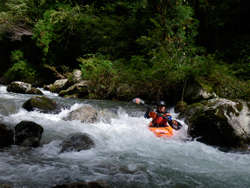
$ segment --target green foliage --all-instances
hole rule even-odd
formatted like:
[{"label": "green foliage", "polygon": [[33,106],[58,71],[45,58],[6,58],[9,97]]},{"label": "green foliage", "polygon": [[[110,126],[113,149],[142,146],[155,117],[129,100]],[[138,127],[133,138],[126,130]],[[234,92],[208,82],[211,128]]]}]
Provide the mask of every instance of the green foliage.
[{"label": "green foliage", "polygon": [[36,72],[32,67],[27,61],[28,60],[24,59],[24,55],[22,51],[18,50],[14,51],[13,51],[11,56],[11,60],[13,63],[12,67],[9,69],[7,71],[5,75],[6,78],[10,81],[34,81],[36,77]]},{"label": "green foliage", "polygon": [[83,76],[83,78],[91,81],[91,86],[92,92],[96,94],[101,98],[106,99],[104,98],[110,97],[116,92],[117,82],[118,84],[117,76],[118,70],[114,68],[114,66],[112,62],[99,56],[99,57],[94,56],[85,59],[83,58],[79,58],[78,61],[82,63],[80,65]]}]

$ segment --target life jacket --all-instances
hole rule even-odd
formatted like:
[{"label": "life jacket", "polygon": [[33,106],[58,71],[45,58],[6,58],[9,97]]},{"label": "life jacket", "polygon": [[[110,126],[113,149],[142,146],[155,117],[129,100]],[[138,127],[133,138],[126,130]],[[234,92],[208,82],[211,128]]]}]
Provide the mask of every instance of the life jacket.
[{"label": "life jacket", "polygon": [[165,112],[161,113],[157,112],[157,114],[156,118],[154,118],[150,124],[150,127],[168,127],[169,125],[167,123],[167,116],[170,115],[168,112]]}]

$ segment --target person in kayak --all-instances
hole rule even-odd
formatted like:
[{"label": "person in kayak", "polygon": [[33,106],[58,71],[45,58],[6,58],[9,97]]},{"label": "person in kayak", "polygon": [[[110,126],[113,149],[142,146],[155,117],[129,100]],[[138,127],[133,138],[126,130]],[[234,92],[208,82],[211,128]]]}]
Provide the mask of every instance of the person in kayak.
[{"label": "person in kayak", "polygon": [[150,122],[150,127],[165,127],[169,126],[168,123],[172,122],[172,116],[167,112],[165,108],[166,108],[166,103],[163,101],[159,101],[158,103],[156,112],[152,111],[151,111],[150,107],[147,107],[146,113],[145,113],[144,117],[148,119],[151,118],[153,119],[151,123]]}]

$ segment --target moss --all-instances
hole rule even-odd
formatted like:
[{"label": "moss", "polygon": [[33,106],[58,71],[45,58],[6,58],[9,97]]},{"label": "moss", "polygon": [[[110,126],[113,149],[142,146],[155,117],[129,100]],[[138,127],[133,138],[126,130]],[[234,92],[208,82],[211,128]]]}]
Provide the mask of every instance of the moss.
[{"label": "moss", "polygon": [[187,107],[188,109],[191,108],[199,107],[200,108],[204,106],[203,104],[199,103],[194,103],[192,104]]},{"label": "moss", "polygon": [[200,84],[204,90],[205,90],[209,93],[212,93],[213,91],[213,87],[204,83],[200,82]]},{"label": "moss", "polygon": [[203,105],[208,105],[209,103],[210,102],[206,100],[202,100],[200,103]]}]

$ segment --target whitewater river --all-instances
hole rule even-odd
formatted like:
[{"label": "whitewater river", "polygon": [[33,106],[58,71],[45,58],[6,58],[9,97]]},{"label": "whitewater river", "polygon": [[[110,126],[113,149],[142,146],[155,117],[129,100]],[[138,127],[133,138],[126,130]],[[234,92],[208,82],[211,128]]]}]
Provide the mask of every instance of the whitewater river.
[{"label": "whitewater river", "polygon": [[[0,123],[7,125],[9,129],[13,129],[20,121],[27,120],[35,122],[39,124],[45,129],[41,141],[41,147],[31,149],[12,145],[14,146],[7,148],[0,148],[0,184],[5,184],[10,185],[15,188],[39,188],[52,187],[59,184],[74,182],[79,182],[102,181],[108,182],[110,186],[119,188],[124,187],[140,188],[171,187],[175,188],[214,187],[218,188],[229,187],[250,187],[250,155],[246,153],[232,152],[225,152],[221,151],[217,148],[194,141],[189,140],[186,132],[187,126],[180,120],[184,125],[182,129],[175,132],[174,138],[163,140],[165,139],[155,137],[154,134],[147,129],[150,120],[142,118],[145,110],[144,107],[133,103],[95,100],[65,99],[47,91],[43,91],[47,97],[62,104],[70,106],[70,110],[65,110],[56,115],[44,114],[37,112],[28,112],[22,108],[23,103],[34,95],[9,93],[6,86],[0,85]],[[94,124],[85,124],[78,121],[67,121],[61,120],[71,111],[79,108],[86,104],[91,105],[97,109],[107,108],[113,111],[118,111],[118,116],[108,123],[104,121]],[[77,132],[82,132],[87,133],[92,136],[97,146],[89,150],[59,154],[60,148],[59,144],[71,133]],[[178,116],[170,109],[174,119]]]}]

